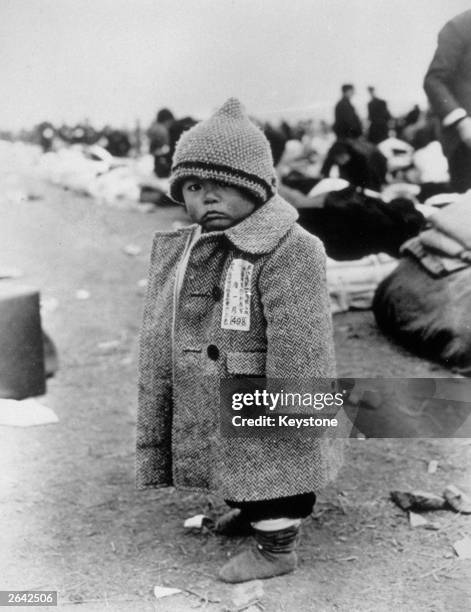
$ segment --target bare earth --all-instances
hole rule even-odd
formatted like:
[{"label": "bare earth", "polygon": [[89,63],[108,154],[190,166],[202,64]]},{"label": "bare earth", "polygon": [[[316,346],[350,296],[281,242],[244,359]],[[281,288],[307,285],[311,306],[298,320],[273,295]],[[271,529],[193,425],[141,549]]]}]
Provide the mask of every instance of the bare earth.
[{"label": "bare earth", "polygon": [[[134,610],[183,611],[197,609],[217,611],[229,608],[234,587],[217,582],[216,573],[227,558],[248,544],[248,540],[218,537],[209,532],[186,532],[183,527],[184,519],[197,513],[222,511],[221,500],[167,489],[140,493],[134,489],[134,442],[137,340],[144,292],[137,282],[145,277],[153,230],[170,228],[174,221],[185,219],[180,208],[163,208],[152,214],[99,206],[90,199],[28,180],[24,183],[41,199],[17,203],[0,202],[0,264],[18,266],[25,272],[24,283],[40,288],[43,299],[58,299],[57,310],[44,313],[44,326],[58,345],[61,371],[49,383],[44,402],[56,411],[60,423],[23,429],[0,427],[0,589],[58,589],[60,610]],[[440,493],[447,484],[469,485],[470,440],[409,440],[352,440],[343,471],[337,482],[321,493],[314,515],[305,522],[300,550],[300,566],[294,574],[263,582],[265,594],[256,608],[268,611],[433,611],[469,609],[471,598],[471,561],[457,558],[451,544],[471,533],[470,518],[442,510],[429,516],[439,530],[410,529],[406,514],[389,501],[389,490],[419,488]],[[335,316],[339,374],[346,376],[448,376],[446,370],[411,355],[382,338],[369,311]],[[157,601],[151,593],[155,584],[182,588],[184,593]],[[134,243],[143,249],[137,257],[125,254],[122,247]],[[427,474],[427,463],[434,458],[439,462],[438,472]],[[91,292],[88,300],[78,300],[74,294],[81,288]]]}]

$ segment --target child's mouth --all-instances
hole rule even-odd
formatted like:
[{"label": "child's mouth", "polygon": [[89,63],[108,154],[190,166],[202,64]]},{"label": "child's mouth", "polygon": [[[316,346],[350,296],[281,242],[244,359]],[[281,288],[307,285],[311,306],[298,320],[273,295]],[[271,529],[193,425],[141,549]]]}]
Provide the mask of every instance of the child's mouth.
[{"label": "child's mouth", "polygon": [[207,221],[211,220],[222,219],[227,218],[225,217],[227,216],[222,213],[216,212],[208,212],[203,215],[203,221]]}]

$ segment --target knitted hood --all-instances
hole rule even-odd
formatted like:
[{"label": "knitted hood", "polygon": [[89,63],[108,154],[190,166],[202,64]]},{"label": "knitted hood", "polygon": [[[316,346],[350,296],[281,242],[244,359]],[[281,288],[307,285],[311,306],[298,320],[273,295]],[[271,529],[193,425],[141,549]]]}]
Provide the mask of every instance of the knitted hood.
[{"label": "knitted hood", "polygon": [[195,176],[201,179],[209,179],[226,183],[250,191],[260,203],[264,203],[276,193],[277,181],[269,142],[261,130],[249,119],[242,104],[235,98],[230,98],[218,111],[208,119],[201,122],[183,134],[177,144],[174,156],[170,181],[170,195],[177,202],[183,202],[181,191],[182,182],[188,177]]}]

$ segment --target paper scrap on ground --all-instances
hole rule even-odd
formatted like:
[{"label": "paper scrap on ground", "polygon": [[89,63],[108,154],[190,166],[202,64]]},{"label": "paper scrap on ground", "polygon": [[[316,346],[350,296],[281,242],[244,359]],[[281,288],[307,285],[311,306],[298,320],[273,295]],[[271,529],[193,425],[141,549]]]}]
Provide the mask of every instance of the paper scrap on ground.
[{"label": "paper scrap on ground", "polygon": [[181,593],[183,592],[180,589],[168,587],[156,586],[154,588],[154,595],[156,599],[160,599],[165,597],[170,596]]},{"label": "paper scrap on ground", "polygon": [[82,289],[78,290],[77,290],[75,295],[77,299],[82,300],[86,300],[90,298],[90,292],[86,290]]},{"label": "paper scrap on ground", "polygon": [[424,526],[428,524],[428,521],[420,515],[413,512],[409,512],[409,517],[410,525],[412,528]]},{"label": "paper scrap on ground", "polygon": [[446,500],[441,496],[429,492],[416,490],[418,491],[407,492],[405,491],[391,491],[390,496],[393,502],[397,504],[402,510],[424,511],[437,510],[446,508]]},{"label": "paper scrap on ground", "polygon": [[53,410],[34,399],[17,400],[11,399],[0,399],[0,425],[9,426],[26,427],[38,425],[57,423],[59,420]]},{"label": "paper scrap on ground", "polygon": [[264,588],[262,583],[259,579],[242,584],[239,584],[234,587],[231,600],[232,605],[237,609],[242,609],[258,602],[264,597]]},{"label": "paper scrap on ground", "polygon": [[427,470],[429,474],[433,474],[436,473],[438,466],[438,461],[434,460],[431,460],[428,465],[428,469]]},{"label": "paper scrap on ground", "polygon": [[147,291],[147,287],[148,283],[147,279],[140,279],[137,284],[138,289],[137,292],[140,295],[145,295]]},{"label": "paper scrap on ground", "polygon": [[471,538],[468,536],[461,540],[454,543],[453,547],[457,554],[459,558],[464,559],[471,559]]},{"label": "paper scrap on ground", "polygon": [[209,520],[206,516],[202,514],[198,514],[185,520],[184,524],[184,528],[202,528],[205,522]]},{"label": "paper scrap on ground", "polygon": [[127,244],[123,249],[124,253],[125,253],[131,256],[135,256],[139,255],[142,251],[141,247],[137,245],[133,244]]},{"label": "paper scrap on ground", "polygon": [[100,351],[109,352],[107,351],[112,351],[120,346],[121,342],[118,340],[111,340],[109,341],[105,341],[98,343],[97,347]]}]

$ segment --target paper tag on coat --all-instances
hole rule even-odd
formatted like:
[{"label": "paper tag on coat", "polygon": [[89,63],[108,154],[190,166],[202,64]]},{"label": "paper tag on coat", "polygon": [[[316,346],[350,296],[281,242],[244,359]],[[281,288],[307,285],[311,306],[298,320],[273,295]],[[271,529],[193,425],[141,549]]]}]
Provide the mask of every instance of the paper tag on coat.
[{"label": "paper tag on coat", "polygon": [[245,331],[249,331],[250,327],[251,284],[251,280],[254,266],[249,262],[242,259],[234,259],[231,263],[228,270],[225,282],[221,329],[227,329]]}]

